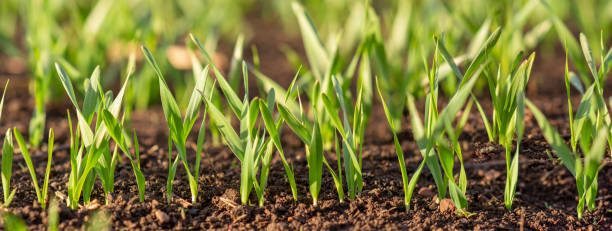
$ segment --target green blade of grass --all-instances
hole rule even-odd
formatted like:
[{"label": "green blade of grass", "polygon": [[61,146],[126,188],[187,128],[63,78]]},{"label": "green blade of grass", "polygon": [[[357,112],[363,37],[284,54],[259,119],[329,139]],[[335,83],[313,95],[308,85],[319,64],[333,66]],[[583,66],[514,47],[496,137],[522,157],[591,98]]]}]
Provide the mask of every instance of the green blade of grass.
[{"label": "green blade of grass", "polygon": [[287,108],[280,104],[277,104],[277,108],[280,114],[283,119],[287,124],[306,145],[310,145],[311,137],[310,133],[304,125],[294,116],[289,112]]},{"label": "green blade of grass", "polygon": [[10,186],[12,171],[13,159],[14,151],[13,140],[10,129],[8,129],[5,135],[3,144],[2,149],[2,170],[1,168],[2,176],[2,183],[4,200],[3,203],[5,207],[9,206],[15,194],[16,190],[10,191]]},{"label": "green blade of grass", "polygon": [[323,93],[321,98],[324,104],[325,109],[329,112],[328,114],[331,118],[331,120],[334,125],[340,133],[342,137],[346,137],[346,133],[344,129],[343,125],[336,111],[337,106],[334,106],[332,102],[327,95],[328,94]]},{"label": "green blade of grass", "polygon": [[245,151],[243,143],[240,138],[236,132],[233,128],[230,122],[225,116],[207,97],[203,97],[207,107],[210,117],[214,120],[217,125],[218,129],[223,136],[231,150],[237,157],[241,161],[243,160]]},{"label": "green blade of grass", "polygon": [[100,69],[98,65],[93,72],[91,76],[86,82],[88,82],[87,87],[85,91],[85,96],[83,104],[83,108],[82,112],[87,121],[91,122],[94,114],[97,108],[99,103],[99,99],[102,93],[100,91],[101,88],[99,84]]},{"label": "green blade of grass", "polygon": [[[262,100],[259,105],[260,107],[260,112],[265,125],[269,135],[272,140],[274,145],[278,151],[286,173],[293,195],[294,201],[297,201],[297,188],[293,171],[286,160],[279,136],[279,131],[281,127],[275,124],[271,114],[270,110],[266,104]],[[278,125],[282,125],[282,121],[280,118]]]},{"label": "green blade of grass", "polygon": [[185,117],[183,121],[184,132],[183,136],[185,137],[189,136],[188,131],[190,131],[194,124],[198,114],[201,105],[203,101],[201,99],[203,96],[199,93],[204,91],[206,88],[206,84],[208,81],[208,76],[209,68],[207,65],[199,74],[198,78],[196,80],[195,86],[190,98],[185,114]]},{"label": "green blade of grass", "polygon": [[204,54],[207,60],[212,67],[217,81],[230,107],[236,115],[236,116],[241,117],[240,111],[244,106],[242,102],[234,91],[232,87],[221,73],[214,64],[213,60],[202,44],[200,42],[193,34],[189,34],[191,39],[200,49]]},{"label": "green blade of grass", "polygon": [[[429,142],[425,136],[425,129],[423,128],[423,124],[420,119],[415,105],[413,95],[408,95],[407,99],[407,103],[411,120],[413,134],[420,152],[424,160],[423,161],[431,172],[437,187],[438,193],[439,198],[444,198],[446,194],[446,186],[441,172],[440,167],[435,157],[435,154],[432,149],[427,147]],[[416,172],[413,176],[413,179],[416,175]]]},{"label": "green blade of grass", "polygon": [[184,139],[184,128],[182,127],[181,116],[179,108],[177,104],[164,79],[163,75],[156,62],[149,50],[144,46],[141,47],[147,61],[154,69],[157,74],[158,78],[160,94],[162,106],[166,120],[171,131],[171,133],[174,133],[175,142],[182,142]]},{"label": "green blade of grass", "polygon": [[29,171],[31,178],[36,194],[38,202],[42,205],[43,205],[42,196],[38,183],[35,170],[28,149],[24,139],[20,132],[15,128],[14,127],[13,131],[15,138],[16,139],[20,149],[25,162]]},{"label": "green blade of grass", "polygon": [[43,199],[44,204],[46,204],[48,199],[47,196],[49,180],[51,168],[52,160],[54,145],[54,133],[53,129],[49,129],[48,146],[48,156],[46,169],[45,173],[43,189],[42,193]]},{"label": "green blade of grass", "polygon": [[313,126],[311,142],[310,140],[309,145],[309,153],[308,157],[309,175],[309,187],[311,194],[313,198],[313,205],[317,206],[318,202],[318,198],[321,187],[322,172],[323,158],[323,143],[319,126],[317,121],[315,117],[315,122]]},{"label": "green blade of grass", "polygon": [[474,75],[481,67],[481,65],[485,60],[488,55],[499,39],[501,32],[501,27],[498,27],[489,37],[472,60],[465,73],[460,85],[461,86],[469,80],[473,74]]},{"label": "green blade of grass", "polygon": [[[139,198],[142,203],[144,200],[144,195],[145,187],[144,176],[139,166],[139,157],[137,157],[138,162],[134,161],[134,159],[131,155],[127,146],[126,141],[130,137],[124,137],[123,134],[122,127],[113,115],[107,110],[103,110],[102,117],[105,123],[108,128],[109,133],[113,139],[121,149],[124,154],[129,160],[136,179],[137,185],[139,192]],[[137,156],[140,154],[136,152],[135,155]],[[138,148],[135,149],[138,151]]]},{"label": "green blade of grass", "polygon": [[601,89],[597,72],[596,66],[594,60],[593,54],[587,39],[585,35],[582,33],[580,33],[580,42],[582,49],[583,54],[588,67],[594,79],[594,82],[598,89]]},{"label": "green blade of grass", "polygon": [[445,121],[452,121],[463,106],[469,95],[478,78],[470,78],[465,85],[462,86],[450,100],[447,106],[440,113],[434,127],[434,133],[433,137],[437,137],[437,136],[442,130],[444,126]]},{"label": "green blade of grass", "polygon": [[310,17],[304,8],[300,4],[296,2],[292,2],[292,7],[293,11],[297,18],[302,35],[304,46],[314,74],[317,79],[321,81],[323,80],[325,73],[328,69],[330,64],[330,59],[328,54],[314,26]]},{"label": "green blade of grass", "polygon": [[71,81],[67,74],[63,68],[59,63],[55,63],[56,69],[63,86],[71,101],[75,107],[75,110],[77,114],[78,126],[80,128],[81,136],[83,140],[84,147],[90,147],[94,142],[94,135],[85,117],[80,109],[76,100],[76,97],[72,86]]},{"label": "green blade of grass", "polygon": [[344,200],[344,194],[342,182],[341,178],[339,176],[333,169],[329,164],[325,157],[323,157],[323,162],[332,176],[332,178],[334,182],[335,187],[336,187],[340,203],[342,203]]},{"label": "green blade of grass", "polygon": [[[413,179],[409,181],[405,163],[404,154],[400,144],[396,133],[394,129],[394,123],[380,89],[380,85],[377,78],[377,89],[380,99],[381,103],[383,107],[387,121],[392,132],[395,148],[396,153],[400,167],[402,178],[404,194],[404,203],[406,210],[410,210],[410,202],[415,185],[416,187],[416,182],[425,162],[423,161],[420,165],[418,170],[418,175],[416,171],[413,175]],[[411,184],[413,180],[415,182]]]}]

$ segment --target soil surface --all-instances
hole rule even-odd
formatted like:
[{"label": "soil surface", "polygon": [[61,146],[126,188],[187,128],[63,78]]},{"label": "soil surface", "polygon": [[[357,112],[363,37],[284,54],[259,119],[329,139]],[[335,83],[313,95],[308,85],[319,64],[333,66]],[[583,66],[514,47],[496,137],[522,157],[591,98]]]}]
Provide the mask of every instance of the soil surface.
[{"label": "soil surface", "polygon": [[[196,205],[187,201],[191,197],[184,168],[179,167],[174,186],[174,196],[168,204],[165,188],[168,164],[167,130],[161,107],[133,113],[132,126],[138,134],[142,148],[141,162],[146,180],[146,197],[144,203],[139,203],[136,184],[127,159],[117,166],[114,192],[109,204],[105,205],[101,185],[96,185],[93,195],[94,203],[73,211],[60,202],[60,230],[81,229],[95,212],[101,211],[108,215],[113,230],[150,230],[169,229],[178,230],[229,230],[233,229],[282,230],[430,230],[438,229],[479,230],[612,230],[612,165],[609,157],[599,176],[599,188],[595,211],[586,212],[582,221],[576,218],[577,194],[575,182],[570,173],[546,154],[549,149],[533,117],[527,112],[525,122],[526,130],[520,152],[520,169],[516,197],[511,211],[504,209],[505,161],[502,147],[488,142],[478,111],[474,109],[460,138],[468,177],[467,199],[472,216],[466,217],[455,214],[448,200],[439,201],[431,174],[425,168],[417,185],[409,212],[404,209],[401,175],[391,136],[382,109],[375,107],[368,128],[363,158],[364,187],[360,198],[339,202],[330,173],[325,168],[319,205],[314,207],[308,191],[308,170],[303,146],[297,137],[285,128],[282,139],[288,161],[294,166],[299,199],[294,203],[279,156],[273,159],[264,206],[244,206],[240,204],[239,193],[240,170],[238,160],[228,148],[206,144],[202,157],[199,193]],[[565,92],[560,73],[548,69],[560,70],[559,59],[536,65],[530,87],[529,97],[547,116],[565,138],[569,138]],[[69,171],[68,136],[66,109],[71,107],[66,101],[48,105],[47,126],[53,128],[56,134],[56,146],[51,173],[49,194],[60,198],[65,197]],[[47,212],[38,205],[29,174],[20,155],[16,153],[11,188],[17,189],[16,198],[7,210],[22,218],[31,230],[46,230]],[[29,94],[25,75],[16,75],[1,71],[0,84],[10,78],[11,82],[0,127],[1,131],[14,127],[26,132],[34,101]],[[255,44],[277,59],[270,59],[262,55],[262,70],[283,85],[288,85],[294,74],[283,58],[277,43],[287,43],[302,53],[301,44],[287,38],[263,37],[256,35]],[[399,136],[405,154],[407,170],[411,174],[422,160],[405,118],[405,127]],[[43,175],[47,156],[44,147],[31,153],[39,178]],[[195,159],[195,134],[189,138],[189,158]],[[489,97],[483,97],[482,103],[485,109],[490,109]],[[335,162],[335,154],[331,152],[325,154],[329,162]]]},{"label": "soil surface", "polygon": [[[202,157],[198,204],[189,203],[190,194],[184,170],[180,168],[174,184],[175,195],[171,203],[167,203],[165,188],[168,163],[165,122],[160,107],[133,113],[132,126],[136,129],[143,147],[142,164],[146,181],[146,203],[139,203],[136,185],[128,162],[124,160],[117,168],[115,188],[111,202],[106,206],[100,185],[95,187],[92,205],[74,211],[60,203],[60,229],[80,229],[95,211],[103,211],[109,215],[113,228],[119,230],[127,228],[134,230],[169,229],[179,230],[192,229],[267,229],[271,230],[320,229],[332,230],[343,229],[375,230],[384,229],[486,229],[581,230],[608,230],[612,228],[612,167],[608,163],[599,174],[599,191],[595,211],[586,213],[583,220],[576,220],[577,194],[573,178],[565,168],[549,159],[546,153],[548,147],[529,111],[525,122],[526,133],[521,149],[521,169],[515,202],[512,211],[505,210],[503,203],[505,176],[504,149],[489,142],[476,110],[472,111],[461,141],[469,180],[467,194],[469,209],[474,215],[468,218],[456,215],[446,199],[439,202],[432,177],[426,169],[418,182],[412,201],[412,210],[405,212],[400,170],[391,137],[380,109],[375,108],[364,148],[364,186],[362,196],[354,201],[339,202],[330,174],[325,170],[319,206],[314,207],[308,192],[307,166],[302,144],[288,129],[284,130],[283,141],[287,157],[294,166],[299,195],[298,201],[294,203],[279,157],[273,160],[264,206],[242,206],[239,197],[239,181],[240,171],[237,158],[226,148],[207,145]],[[17,188],[16,198],[8,210],[22,218],[32,230],[45,229],[48,215],[36,202],[36,196],[22,158],[16,154],[11,188]],[[50,195],[65,197],[69,168],[69,155],[67,151],[67,123],[65,117],[66,104],[51,105],[48,124],[56,130],[56,149],[51,172]],[[0,123],[0,131],[14,126],[25,132],[32,104],[27,94],[22,94],[27,85],[18,78],[13,78],[8,96],[4,117]],[[567,139],[569,132],[567,125],[565,100],[538,96],[534,101]],[[408,127],[399,134],[406,157],[407,169],[411,174],[422,160]],[[31,154],[39,176],[43,175],[47,155],[44,148]],[[195,159],[195,134],[189,141],[189,157]],[[331,152],[326,154],[329,161],[335,161],[335,154]],[[483,100],[483,107],[489,107],[487,102]]]}]

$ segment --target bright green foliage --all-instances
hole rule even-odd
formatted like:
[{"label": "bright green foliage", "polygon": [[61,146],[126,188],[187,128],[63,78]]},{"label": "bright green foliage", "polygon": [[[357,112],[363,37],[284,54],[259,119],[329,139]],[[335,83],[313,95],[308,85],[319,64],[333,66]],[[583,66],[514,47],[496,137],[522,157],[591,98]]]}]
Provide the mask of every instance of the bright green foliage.
[{"label": "bright green foliage", "polygon": [[[125,82],[115,98],[111,92],[104,93],[100,84],[100,72],[98,67],[86,82],[86,89],[82,107],[79,106],[71,81],[66,72],[61,65],[56,63],[57,72],[66,92],[75,108],[77,116],[77,128],[75,132],[72,131],[72,122],[69,115],[70,135],[70,151],[71,171],[68,186],[68,205],[76,210],[82,193],[85,204],[89,203],[96,177],[100,177],[107,202],[114,187],[114,176],[118,158],[118,144],[111,153],[110,141],[113,137],[117,143],[122,144],[118,134],[124,130],[121,123],[111,124],[119,115],[126,90],[132,71],[128,71]],[[144,193],[144,180],[138,163],[135,163],[123,146],[124,153],[131,163],[139,188],[140,194]],[[90,126],[93,122],[95,131]]]},{"label": "bright green foliage", "polygon": [[[561,136],[557,133],[541,112],[531,103],[527,104],[533,113],[542,129],[544,136],[563,163],[576,179],[579,200],[577,209],[578,217],[581,220],[585,204],[592,212],[595,208],[595,200],[597,193],[597,175],[601,167],[606,148],[606,142],[611,145],[610,122],[610,116],[603,97],[603,85],[609,70],[608,66],[612,56],[612,51],[601,58],[601,66],[597,70],[591,50],[585,35],[581,33],[580,38],[584,58],[593,78],[591,86],[585,91],[574,73],[569,71],[567,60],[565,66],[565,83],[567,92],[570,126],[570,148],[568,148]],[[574,85],[583,95],[575,115],[572,109],[572,104],[570,98],[570,85]],[[579,145],[581,152],[577,151]]]},{"label": "bright green foliage", "polygon": [[[295,201],[297,198],[297,191],[292,169],[287,164],[283,154],[278,135],[281,123],[272,121],[271,113],[272,109],[266,103],[259,99],[254,99],[249,102],[248,95],[248,76],[246,64],[243,61],[242,66],[245,95],[242,101],[232,100],[238,98],[237,94],[230,86],[225,84],[225,80],[220,80],[220,85],[226,99],[231,106],[240,124],[238,134],[233,128],[229,119],[225,117],[221,111],[210,101],[210,98],[204,97],[204,101],[206,102],[211,118],[215,120],[218,126],[220,132],[232,151],[240,161],[241,165],[240,194],[242,204],[249,205],[249,197],[253,189],[255,190],[260,206],[264,205],[264,191],[266,187],[272,155],[275,145],[277,146],[287,173]],[[264,132],[259,132],[260,128],[256,127],[260,112],[264,113],[263,118],[264,122],[269,128],[270,137],[266,138]],[[268,101],[274,102],[274,94],[270,92]],[[224,79],[222,75],[216,73],[217,79]]]},{"label": "bright green foliage", "polygon": [[[518,54],[512,67],[511,74],[505,77],[501,75],[498,70],[496,79],[489,75],[487,76],[494,109],[493,128],[498,135],[499,141],[505,149],[506,156],[507,176],[504,198],[505,205],[507,209],[511,209],[512,203],[516,189],[516,185],[518,177],[518,157],[523,131],[525,89],[530,76],[533,63],[535,56],[535,52],[526,60],[522,62],[520,66],[516,66],[521,58],[522,53]],[[517,138],[515,155],[511,155],[512,145],[515,133]],[[482,117],[483,121],[488,119]]]},{"label": "bright green foliage", "polygon": [[[610,115],[604,99],[604,87],[610,68],[610,62],[612,62],[612,46],[604,57],[604,49],[603,40],[602,40],[600,53],[601,53],[599,70],[596,65],[591,48],[585,35],[581,33],[580,40],[584,58],[589,69],[593,83],[584,93],[575,117],[570,117],[572,128],[571,133],[572,141],[571,139],[572,150],[576,150],[577,143],[581,144],[582,152],[587,153],[589,149],[589,143],[596,138],[596,131],[600,130],[604,126],[611,127],[611,122]],[[568,71],[567,62],[566,62],[566,88],[569,88],[567,81],[571,82],[573,74]],[[607,134],[609,146],[612,148],[612,132]],[[571,111],[571,102],[569,102],[569,90],[568,92],[568,102]],[[580,85],[574,81],[576,86]]]},{"label": "bright green foliage", "polygon": [[[301,80],[311,89],[316,89],[307,93],[312,106],[307,116],[299,109],[303,124],[309,129],[316,129],[304,118],[309,117],[314,118],[317,129],[321,134],[324,150],[331,149],[332,139],[335,140],[338,173],[337,175],[323,157],[323,161],[332,175],[340,200],[344,197],[342,171],[343,165],[350,199],[355,199],[361,192],[363,185],[361,169],[361,147],[365,128],[371,111],[373,95],[371,56],[374,56],[374,42],[371,38],[364,40],[346,66],[340,57],[339,40],[334,40],[324,45],[308,13],[300,4],[293,2],[292,6],[294,14],[297,18],[307,56],[310,63],[310,72],[306,72]],[[350,92],[351,80],[356,71],[358,94],[355,100],[355,111],[344,102],[353,100]],[[359,18],[355,21],[364,22],[370,20],[377,21],[375,14],[369,7],[356,10],[372,16]],[[298,110],[292,108],[297,103],[291,102],[280,103],[295,114]],[[339,132],[342,145],[340,150],[337,140]],[[311,192],[318,191],[316,185],[311,185]],[[304,139],[308,147],[313,148],[308,143],[315,140]],[[313,158],[314,163],[318,163],[318,158]],[[339,112],[343,113],[342,120],[340,119]],[[310,182],[318,182],[314,177]],[[318,169],[309,165],[314,171]],[[319,176],[315,173],[313,177]],[[375,57],[375,61],[380,61]]]},{"label": "bright green foliage", "polygon": [[125,129],[122,123],[117,121],[113,114],[106,109],[104,109],[101,116],[104,122],[108,129],[110,135],[117,145],[129,160],[131,165],[134,170],[135,175],[139,194],[139,198],[140,202],[144,202],[145,184],[145,179],[140,166],[140,161],[139,144],[135,132],[134,133],[134,141],[135,159],[131,155],[128,146],[131,142],[131,139]]},{"label": "bright green foliage", "polygon": [[[318,198],[321,188],[322,172],[323,164],[325,164],[332,175],[341,203],[344,198],[344,194],[342,186],[341,169],[339,149],[336,152],[338,163],[339,174],[336,174],[323,155],[323,140],[321,130],[321,121],[318,113],[314,113],[312,123],[307,117],[303,110],[300,110],[297,118],[288,108],[281,103],[277,103],[277,107],[282,118],[290,128],[302,141],[305,145],[306,156],[309,169],[309,188],[315,207],[318,203]],[[312,94],[311,102],[309,110],[316,110],[318,107],[319,98],[322,95],[320,86],[317,81],[314,86]],[[293,87],[293,83],[287,95],[292,95]]]},{"label": "bright green foliage", "polygon": [[284,153],[280,139],[280,133],[282,128],[283,122],[282,117],[278,115],[277,119],[272,118],[272,113],[274,109],[275,101],[275,94],[272,88],[268,94],[267,103],[262,100],[259,101],[260,112],[268,133],[273,143],[280,155],[283,165],[285,169],[285,173],[289,181],[294,201],[297,201],[297,188],[296,184],[293,170],[286,159]]},{"label": "bright green foliage", "polygon": [[[210,99],[205,99],[206,104],[210,109],[209,113],[215,122],[218,129],[232,151],[241,162],[242,166],[241,191],[242,204],[248,203],[248,196],[251,192],[251,188],[254,187],[258,197],[260,205],[263,205],[263,193],[267,183],[267,176],[269,171],[269,167],[274,147],[279,151],[289,182],[293,195],[294,201],[297,201],[297,189],[292,168],[289,165],[284,156],[278,133],[282,124],[280,118],[273,122],[272,115],[274,103],[276,96],[274,89],[268,92],[267,104],[260,100],[253,100],[249,103],[248,94],[249,96],[248,73],[246,64],[243,60],[241,67],[242,67],[242,76],[245,92],[243,100],[239,99],[234,87],[228,82],[215,65],[212,65],[213,71],[229,107],[233,113],[240,122],[240,136],[234,130],[229,119],[217,107]],[[263,134],[260,135],[254,128],[260,112],[270,138],[266,139]],[[206,50],[195,36],[191,35],[191,39],[200,49],[205,55],[209,62],[213,62]],[[261,166],[260,178],[258,183],[256,177],[256,173]]]},{"label": "bright green foliage", "polygon": [[12,201],[15,195],[16,189],[10,190],[10,185],[11,179],[14,150],[12,135],[10,129],[8,129],[5,135],[4,141],[2,149],[2,168],[1,172],[2,176],[3,197],[3,206],[8,207]]},{"label": "bright green foliage", "polygon": [[384,111],[388,122],[392,132],[394,141],[395,148],[399,163],[402,176],[404,195],[404,203],[406,210],[410,210],[410,201],[419,177],[425,164],[425,161],[422,161],[418,168],[415,171],[409,181],[408,176],[402,148],[396,133],[394,129],[394,121],[382,95],[378,82],[377,83],[377,88]]},{"label": "bright green foliage", "polygon": [[605,154],[606,146],[606,140],[608,129],[605,125],[599,130],[589,132],[593,132],[597,135],[588,148],[586,145],[580,147],[587,147],[588,151],[584,155],[584,163],[582,155],[571,150],[566,144],[561,136],[548,121],[542,112],[539,111],[531,102],[527,101],[527,105],[534,115],[543,133],[543,135],[557,155],[573,176],[575,177],[578,194],[578,204],[577,208],[578,218],[582,219],[584,207],[586,204],[591,212],[595,209],[595,199],[597,196],[597,180],[598,174],[602,167],[602,161]]},{"label": "bright green foliage", "polygon": [[[445,108],[438,114],[438,98],[439,86],[438,81],[439,55],[436,49],[436,51],[431,69],[428,69],[429,89],[426,96],[424,122],[421,121],[412,96],[408,95],[408,107],[412,125],[413,135],[416,140],[424,162],[427,166],[432,174],[437,185],[439,198],[446,198],[446,190],[447,186],[451,198],[459,212],[467,216],[467,200],[465,196],[467,185],[467,181],[462,159],[461,148],[458,142],[458,138],[467,119],[471,106],[471,102],[467,105],[463,115],[457,122],[456,128],[452,128],[452,122],[456,119],[456,115],[461,109],[465,103],[482,69],[482,67],[474,71],[471,78],[462,80],[460,87],[452,97]],[[455,177],[453,173],[455,155],[459,160],[460,166],[459,183],[455,182]],[[415,176],[419,176],[421,167],[419,168]]]},{"label": "bright green foliage", "polygon": [[[510,72],[507,75],[502,72],[503,61],[497,68],[496,75],[485,72],[488,82],[493,105],[493,121],[490,123],[480,104],[476,101],[477,108],[478,108],[490,140],[494,141],[497,135],[499,142],[505,147],[506,153],[507,177],[504,200],[506,208],[510,209],[513,201],[518,175],[518,155],[521,138],[522,140],[525,90],[532,69],[535,54],[530,55],[528,59],[519,64],[523,54],[520,52],[513,61]],[[468,76],[472,75],[477,67],[482,68],[487,65],[485,63],[487,55],[494,46],[500,35],[502,29],[498,28],[489,38],[485,44],[480,50],[466,71],[464,76],[459,69],[442,43],[440,47],[443,55],[463,84]],[[511,155],[513,141],[515,132],[518,140],[515,154]],[[473,100],[477,99],[472,95]]]},{"label": "bright green foliage", "polygon": [[[4,207],[8,207],[12,201],[15,195],[16,189],[10,190],[10,183],[11,179],[14,150],[13,140],[12,136],[11,129],[8,129],[5,136],[2,148],[1,174],[2,185],[3,191],[3,203]],[[4,98],[8,84],[7,80],[3,93],[2,98],[0,101],[0,118],[1,120],[4,102]]]},{"label": "bright green foliage", "polygon": [[[344,161],[344,169],[346,176],[347,185],[350,199],[354,200],[355,196],[359,196],[363,187],[362,166],[362,147],[366,121],[366,116],[364,111],[363,96],[363,88],[359,88],[358,95],[352,113],[352,120],[349,120],[351,113],[347,108],[345,101],[348,97],[341,88],[341,84],[335,76],[332,76],[333,81],[334,93],[324,94],[321,96],[328,114],[331,118],[332,123],[341,136],[342,142],[342,150],[336,150],[336,152],[342,152],[342,157]],[[337,113],[341,111],[338,109],[338,105],[334,105],[331,99],[338,102],[343,116],[342,123]]]},{"label": "bright green foliage", "polygon": [[[189,135],[198,116],[202,102],[202,93],[207,97],[213,84],[208,77],[208,67],[200,71],[187,108],[184,119],[182,120],[180,111],[177,103],[166,83],[163,75],[152,55],[147,48],[143,46],[142,50],[148,62],[154,69],[158,77],[162,106],[170,132],[169,142],[171,149],[172,143],[176,147],[178,154],[169,169],[169,174],[167,184],[167,198],[170,203],[172,196],[172,184],[180,159],[187,172],[192,198],[192,203],[196,203],[198,191],[197,183],[199,178],[199,170],[201,162],[201,155],[202,143],[205,129],[201,128],[205,125],[206,117],[202,117],[202,122],[198,138],[198,144],[195,163],[190,167],[187,158],[187,151],[186,142]],[[170,151],[170,161],[172,154]],[[189,169],[194,168],[193,172]],[[205,110],[204,115],[207,115]]]},{"label": "bright green foliage", "polygon": [[15,138],[17,141],[21,151],[23,157],[26,163],[28,169],[35,189],[38,202],[44,210],[46,207],[48,196],[48,186],[51,167],[53,150],[54,140],[54,133],[51,128],[49,132],[48,147],[48,159],[44,179],[42,191],[39,187],[35,169],[32,162],[27,145],[23,137],[19,131],[15,128],[14,130]]}]

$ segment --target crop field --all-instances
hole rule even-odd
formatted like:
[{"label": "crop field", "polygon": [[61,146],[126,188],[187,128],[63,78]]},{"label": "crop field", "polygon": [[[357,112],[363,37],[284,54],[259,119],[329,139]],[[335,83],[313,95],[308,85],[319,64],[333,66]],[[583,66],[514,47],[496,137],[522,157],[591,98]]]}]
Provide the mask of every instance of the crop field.
[{"label": "crop field", "polygon": [[0,132],[1,157],[0,226],[5,230],[612,230],[612,81],[608,81],[612,67],[612,1],[604,0],[85,0],[1,0],[0,5]]}]

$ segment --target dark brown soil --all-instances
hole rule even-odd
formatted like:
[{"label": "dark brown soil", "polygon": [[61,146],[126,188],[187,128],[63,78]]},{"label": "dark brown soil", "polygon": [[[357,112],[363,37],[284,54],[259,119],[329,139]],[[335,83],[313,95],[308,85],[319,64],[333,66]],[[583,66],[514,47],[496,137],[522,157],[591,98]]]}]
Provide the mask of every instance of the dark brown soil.
[{"label": "dark brown soil", "polygon": [[[174,187],[173,202],[168,205],[165,191],[168,163],[166,123],[160,108],[133,113],[132,126],[136,129],[143,147],[142,164],[146,181],[146,203],[138,203],[138,194],[132,172],[126,161],[118,165],[113,200],[105,206],[101,187],[95,186],[93,205],[73,211],[62,202],[60,208],[60,230],[81,229],[95,211],[105,211],[109,216],[114,230],[150,230],[168,229],[179,230],[221,230],[240,229],[293,230],[452,230],[519,230],[612,230],[612,166],[609,158],[600,173],[597,210],[586,213],[583,220],[576,220],[577,193],[574,179],[564,167],[553,162],[545,153],[549,148],[529,112],[525,121],[526,133],[521,148],[520,176],[513,208],[510,212],[504,208],[505,163],[503,149],[489,142],[477,112],[473,109],[461,140],[469,183],[467,191],[469,211],[475,214],[468,218],[460,216],[451,211],[440,211],[434,181],[426,169],[418,182],[412,201],[412,210],[405,212],[400,170],[393,144],[382,110],[375,108],[367,133],[363,164],[364,186],[362,196],[354,201],[339,202],[330,174],[325,170],[319,206],[314,207],[308,192],[308,171],[302,143],[286,129],[282,140],[289,162],[294,165],[299,194],[299,201],[294,204],[280,159],[274,157],[263,207],[241,205],[238,192],[240,171],[237,158],[226,148],[206,146],[202,158],[198,203],[189,203],[190,194],[184,170],[179,167]],[[551,60],[544,58],[536,64],[528,96],[549,118],[566,139],[568,138],[567,111],[561,68],[562,60]],[[276,35],[265,22],[254,22],[259,29],[252,43],[258,46],[262,60],[262,70],[284,86],[288,85],[294,73],[285,60],[278,44],[285,43],[303,53],[300,41]],[[46,229],[47,214],[37,203],[29,174],[20,155],[16,154],[11,188],[17,188],[16,198],[7,210],[22,218],[32,230]],[[56,147],[51,174],[50,195],[65,196],[69,167],[67,148],[67,135],[66,108],[72,108],[64,102],[49,105],[47,123],[56,132]],[[33,100],[27,92],[28,87],[24,74],[0,77],[0,84],[10,78],[11,82],[0,127],[0,132],[15,126],[24,133],[32,112]],[[416,169],[421,159],[409,129],[405,128],[399,135],[406,158],[407,169],[410,174]],[[39,178],[43,175],[46,158],[45,147],[32,153]],[[194,159],[194,135],[190,139],[189,157]],[[483,107],[490,108],[487,97],[483,97]],[[333,153],[327,153],[328,161],[335,161]],[[5,76],[10,72],[0,71]]]},{"label": "dark brown soil", "polygon": [[[433,180],[426,169],[417,186],[410,211],[404,211],[401,176],[391,138],[381,110],[375,110],[364,150],[364,189],[360,199],[339,203],[330,175],[325,172],[319,207],[312,207],[308,191],[307,168],[303,149],[295,136],[287,130],[283,138],[289,161],[294,165],[299,194],[299,201],[294,204],[280,161],[275,157],[266,191],[266,204],[262,207],[241,205],[238,194],[240,169],[235,165],[239,162],[226,147],[206,147],[202,157],[202,174],[199,180],[200,192],[197,205],[186,202],[190,195],[184,171],[180,167],[174,188],[175,196],[172,203],[166,204],[165,189],[168,163],[165,124],[161,110],[155,107],[147,112],[134,112],[132,126],[137,130],[144,148],[142,160],[147,190],[145,203],[138,203],[137,190],[130,167],[124,162],[118,166],[113,201],[105,206],[101,188],[97,186],[93,193],[97,204],[74,211],[61,204],[60,229],[80,229],[94,211],[101,210],[109,213],[114,229],[150,230],[155,229],[224,229],[268,229],[273,230],[304,229],[357,229],[361,230],[398,229],[518,229],[523,228],[537,230],[583,229],[608,230],[612,228],[612,169],[608,163],[600,172],[597,208],[594,212],[587,212],[583,220],[576,220],[577,195],[573,178],[563,166],[553,163],[545,153],[548,147],[529,113],[525,122],[527,127],[526,134],[521,150],[521,167],[519,183],[513,209],[508,212],[503,205],[503,191],[505,180],[505,166],[502,148],[488,142],[476,111],[472,112],[469,122],[461,139],[465,157],[469,182],[468,189],[469,211],[475,214],[467,219],[450,211],[440,212]],[[11,188],[17,188],[16,198],[8,210],[25,220],[30,229],[40,230],[46,227],[47,213],[37,204],[30,178],[20,155],[17,155]],[[67,138],[65,112],[59,109],[67,105],[51,106],[48,124],[57,131],[56,141],[58,148],[54,157],[50,188],[50,195],[64,195],[70,165],[65,145]],[[16,125],[23,132],[30,113],[31,100],[23,91],[26,85],[16,77],[12,82],[0,131]],[[533,99],[564,135],[568,133],[564,99],[552,99]],[[416,146],[407,127],[399,136],[406,155],[408,172],[413,172],[420,160]],[[47,156],[43,151],[33,152],[33,157],[39,176],[43,174]],[[332,162],[334,154],[328,153],[327,157]],[[190,157],[194,155],[192,147]]]}]

